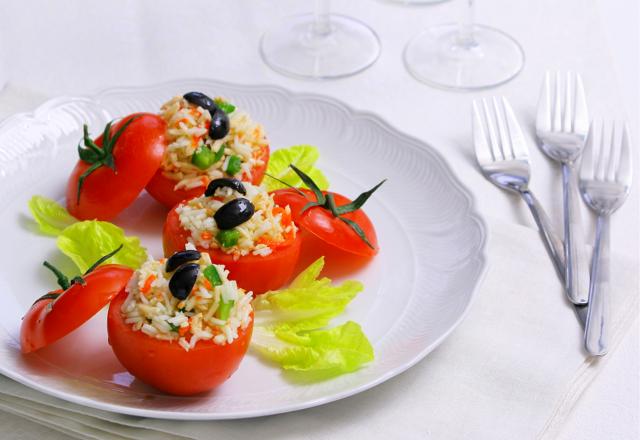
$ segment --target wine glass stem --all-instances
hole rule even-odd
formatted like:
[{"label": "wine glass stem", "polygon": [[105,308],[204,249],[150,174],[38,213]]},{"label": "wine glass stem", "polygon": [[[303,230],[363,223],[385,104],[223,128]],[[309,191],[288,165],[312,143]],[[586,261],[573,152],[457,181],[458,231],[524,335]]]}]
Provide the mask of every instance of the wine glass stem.
[{"label": "wine glass stem", "polygon": [[315,37],[320,38],[326,36],[331,33],[330,18],[330,0],[315,0],[315,7],[314,14],[315,18],[313,26],[312,31]]},{"label": "wine glass stem", "polygon": [[463,16],[459,24],[459,29],[457,43],[459,47],[469,50],[477,46],[477,42],[474,35],[475,11],[475,0],[466,0],[466,5]]}]

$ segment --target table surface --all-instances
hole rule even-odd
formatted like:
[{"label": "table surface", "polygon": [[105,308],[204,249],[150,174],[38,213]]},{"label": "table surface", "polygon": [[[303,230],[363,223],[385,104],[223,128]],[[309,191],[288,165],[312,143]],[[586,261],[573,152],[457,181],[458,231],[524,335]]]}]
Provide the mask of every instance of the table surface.
[{"label": "table surface", "polygon": [[[640,139],[639,125],[638,4],[631,0],[594,1],[592,14],[601,22],[603,38],[586,40],[583,52],[599,45],[607,46],[612,60],[600,70],[579,54],[560,58],[563,40],[553,49],[545,38],[552,39],[552,29],[572,17],[568,1],[510,2],[487,0],[478,3],[477,21],[492,24],[512,34],[524,45],[528,59],[524,71],[513,82],[487,93],[454,93],[432,89],[413,80],[403,68],[400,55],[405,42],[422,27],[454,19],[462,2],[458,0],[428,7],[408,7],[372,0],[333,3],[337,11],[358,17],[379,31],[383,46],[382,56],[372,68],[354,77],[332,82],[310,82],[287,79],[264,67],[257,52],[258,36],[280,17],[310,9],[313,3],[290,0],[277,2],[240,0],[221,2],[192,1],[186,7],[221,15],[215,26],[226,26],[223,30],[178,32],[178,41],[169,31],[174,25],[189,26],[187,12],[173,10],[176,3],[119,1],[85,7],[82,1],[46,2],[30,0],[2,4],[5,13],[0,16],[0,50],[4,48],[4,73],[12,84],[36,90],[47,96],[84,94],[115,85],[139,85],[186,77],[209,77],[241,83],[274,83],[298,91],[311,91],[335,96],[357,108],[374,111],[404,131],[427,140],[447,158],[458,175],[475,193],[481,213],[534,227],[519,201],[503,196],[478,174],[469,140],[469,104],[472,98],[501,94],[509,97],[518,113],[531,120],[544,68],[570,68],[574,64],[591,67],[583,72],[589,95],[597,99],[607,95],[608,104],[596,109],[629,119],[633,139]],[[573,411],[561,435],[562,439],[636,438],[638,434],[639,347],[640,333],[635,325]],[[615,250],[632,256],[637,263],[640,246],[638,236],[639,212],[637,184],[629,200],[613,220],[612,244]],[[560,225],[559,171],[535,148],[531,149],[535,176],[532,185],[559,229]],[[55,433],[0,412],[0,421],[11,438],[58,438]],[[515,24],[524,7],[532,17],[544,13],[550,24],[538,38],[533,30]],[[597,83],[606,69],[617,78],[618,88]],[[241,24],[233,11],[246,11]],[[193,43],[198,49],[181,50]],[[592,236],[594,224],[590,223],[588,233]]]}]

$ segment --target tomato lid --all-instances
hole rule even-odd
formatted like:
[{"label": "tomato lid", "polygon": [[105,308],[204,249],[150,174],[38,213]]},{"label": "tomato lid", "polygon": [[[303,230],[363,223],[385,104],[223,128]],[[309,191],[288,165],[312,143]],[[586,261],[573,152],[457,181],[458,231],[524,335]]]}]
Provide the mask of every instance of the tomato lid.
[{"label": "tomato lid", "polygon": [[22,352],[27,353],[37,350],[51,344],[75,330],[91,318],[105,306],[109,304],[116,295],[125,288],[133,273],[132,269],[125,266],[113,264],[108,264],[99,267],[83,277],[85,283],[75,282],[66,291],[58,290],[50,293],[35,302],[27,312],[23,319],[20,338]]},{"label": "tomato lid", "polygon": [[125,117],[113,125],[107,124],[103,133],[93,141],[85,130],[84,143],[85,147],[78,150],[80,158],[70,176],[66,189],[67,209],[75,218],[86,219],[111,220],[133,202],[160,169],[167,146],[166,137],[166,122],[160,116],[149,113],[137,113]]},{"label": "tomato lid", "polygon": [[[343,251],[365,257],[376,255],[379,249],[376,233],[371,221],[362,209],[341,215],[341,217],[357,224],[366,236],[371,246],[367,245],[350,226],[322,206],[314,206],[300,213],[308,202],[315,200],[313,192],[307,189],[299,190],[307,197],[303,197],[297,189],[280,189],[273,192],[275,204],[284,207],[289,205],[294,223],[300,228],[328,244]],[[338,206],[349,204],[351,200],[346,197],[336,193],[323,191],[324,194],[332,194],[335,202]]]}]

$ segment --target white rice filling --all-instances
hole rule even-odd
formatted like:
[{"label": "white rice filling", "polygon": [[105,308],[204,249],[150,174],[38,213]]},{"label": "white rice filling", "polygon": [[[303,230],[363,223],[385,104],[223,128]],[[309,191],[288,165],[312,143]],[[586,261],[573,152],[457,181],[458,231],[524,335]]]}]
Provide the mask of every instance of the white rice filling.
[{"label": "white rice filling", "polygon": [[[199,187],[206,187],[211,180],[222,177],[228,177],[226,170],[231,156],[238,156],[241,160],[241,168],[235,176],[245,180],[251,180],[251,169],[255,166],[264,165],[264,161],[257,159],[255,154],[269,145],[262,126],[251,119],[248,114],[237,109],[228,114],[230,125],[229,133],[223,139],[213,140],[207,135],[211,119],[209,111],[190,103],[180,96],[176,96],[162,106],[160,115],[167,123],[167,134],[168,147],[162,163],[163,174],[176,181],[175,189],[191,189]],[[204,145],[214,152],[218,152],[224,143],[225,147],[223,157],[204,171],[191,163],[192,157],[197,148]]]},{"label": "white rice filling", "polygon": [[[250,254],[262,256],[270,255],[273,251],[273,247],[296,235],[297,231],[296,227],[291,220],[291,211],[289,206],[282,208],[276,206],[272,196],[261,187],[243,183],[248,194],[243,196],[228,188],[219,189],[213,197],[202,196],[191,200],[181,205],[176,208],[182,227],[191,233],[189,243],[204,249],[219,249],[238,258]],[[221,245],[216,238],[220,231],[213,217],[214,213],[228,202],[239,197],[244,197],[251,201],[255,209],[254,215],[246,222],[234,228],[240,233],[240,237],[236,245],[226,248]]]},{"label": "white rice filling", "polygon": [[[172,295],[167,286],[172,274],[164,271],[165,259],[147,261],[133,275],[126,288],[128,295],[121,309],[125,323],[132,325],[133,329],[162,340],[176,341],[187,351],[195,347],[199,340],[210,340],[219,345],[231,344],[238,336],[238,332],[247,328],[251,320],[251,306],[252,294],[238,287],[236,282],[228,279],[229,272],[221,265],[214,265],[222,282],[220,286],[212,286],[203,273],[204,269],[212,264],[208,254],[203,252],[199,261],[200,271],[193,289],[185,300],[179,300]],[[224,320],[215,314],[223,302],[234,301],[228,317]]]}]

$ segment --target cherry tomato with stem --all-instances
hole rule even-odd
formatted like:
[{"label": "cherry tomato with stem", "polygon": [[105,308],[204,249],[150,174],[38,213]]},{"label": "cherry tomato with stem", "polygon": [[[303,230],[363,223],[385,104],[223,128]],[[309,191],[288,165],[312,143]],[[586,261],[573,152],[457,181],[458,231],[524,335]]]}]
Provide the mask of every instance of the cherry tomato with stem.
[{"label": "cherry tomato with stem", "polygon": [[334,192],[320,190],[311,178],[291,164],[292,169],[298,174],[309,189],[288,188],[276,190],[272,194],[277,205],[290,207],[294,223],[302,230],[312,235],[323,242],[342,251],[364,257],[371,257],[377,254],[379,250],[376,232],[372,222],[361,208],[371,195],[383,184],[384,180],[370,190],[363,193],[353,200]]},{"label": "cherry tomato with stem", "polygon": [[60,289],[48,293],[39,298],[28,310],[22,321],[20,334],[21,352],[30,353],[53,343],[78,328],[111,301],[127,284],[133,273],[132,269],[125,266],[112,264],[100,265],[122,248],[122,246],[113,252],[103,257],[90,267],[84,275],[75,277],[70,280],[56,268],[48,262],[43,263],[48,268],[57,276]]},{"label": "cherry tomato with stem", "polygon": [[165,138],[166,124],[161,117],[148,113],[138,113],[127,116],[115,124],[108,123],[100,136],[94,141],[89,137],[88,126],[84,126],[83,146],[79,145],[78,150],[80,158],[72,172],[68,181],[66,193],[67,208],[71,215],[79,219],[89,219],[108,220],[112,219],[132,203],[154,175],[160,166],[167,146]]}]

